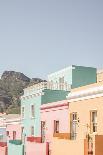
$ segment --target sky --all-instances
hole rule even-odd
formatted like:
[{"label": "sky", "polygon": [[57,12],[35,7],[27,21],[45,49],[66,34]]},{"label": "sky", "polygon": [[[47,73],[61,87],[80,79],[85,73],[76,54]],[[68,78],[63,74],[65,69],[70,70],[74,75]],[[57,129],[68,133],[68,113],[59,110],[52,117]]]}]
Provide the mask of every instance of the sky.
[{"label": "sky", "polygon": [[26,75],[32,78],[35,77],[43,78],[45,79],[47,75],[68,66],[72,65],[76,65],[89,66],[99,68],[103,68],[103,0],[0,0],[0,76],[4,70],[13,70],[17,71],[22,72]]}]

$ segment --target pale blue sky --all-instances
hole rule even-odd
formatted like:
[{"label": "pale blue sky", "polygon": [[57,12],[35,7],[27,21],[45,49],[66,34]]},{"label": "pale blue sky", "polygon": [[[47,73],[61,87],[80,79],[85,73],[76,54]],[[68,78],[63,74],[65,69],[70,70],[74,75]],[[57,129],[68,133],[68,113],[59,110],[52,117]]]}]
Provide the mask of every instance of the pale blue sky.
[{"label": "pale blue sky", "polygon": [[13,70],[22,72],[27,75],[31,77],[38,77],[45,78],[47,74],[63,68],[72,64],[77,65],[91,66],[101,68],[103,67],[103,0],[0,0],[0,74],[5,70]]}]

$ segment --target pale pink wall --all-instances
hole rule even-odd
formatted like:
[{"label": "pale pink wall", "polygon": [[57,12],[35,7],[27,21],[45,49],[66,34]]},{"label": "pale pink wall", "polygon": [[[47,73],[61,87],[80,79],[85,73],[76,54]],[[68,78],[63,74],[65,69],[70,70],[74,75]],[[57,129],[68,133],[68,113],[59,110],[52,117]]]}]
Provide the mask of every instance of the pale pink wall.
[{"label": "pale pink wall", "polygon": [[6,131],[9,131],[9,135],[10,137],[8,138],[12,140],[13,138],[13,131],[16,131],[16,139],[21,139],[21,125],[19,124],[11,124],[7,125]]},{"label": "pale pink wall", "polygon": [[[49,109],[50,108],[48,108],[44,110],[41,110],[41,121],[46,121],[46,140],[47,142],[51,142],[52,138],[53,138],[54,128],[54,120],[59,120],[59,132],[62,133],[68,133],[69,129],[68,128],[69,124],[68,117],[68,105],[67,101],[59,101],[57,102],[46,104],[41,106],[41,108],[48,107],[52,106],[53,107]],[[61,106],[61,105],[65,104],[65,106]],[[59,107],[56,107],[56,106],[60,105]],[[55,107],[54,109],[53,106],[55,106]]]},{"label": "pale pink wall", "polygon": [[7,147],[5,146],[6,147],[1,147],[0,145],[0,155],[7,155]]},{"label": "pale pink wall", "polygon": [[26,155],[49,155],[47,154],[48,150],[48,144],[46,143],[40,143],[30,142],[26,142]]}]

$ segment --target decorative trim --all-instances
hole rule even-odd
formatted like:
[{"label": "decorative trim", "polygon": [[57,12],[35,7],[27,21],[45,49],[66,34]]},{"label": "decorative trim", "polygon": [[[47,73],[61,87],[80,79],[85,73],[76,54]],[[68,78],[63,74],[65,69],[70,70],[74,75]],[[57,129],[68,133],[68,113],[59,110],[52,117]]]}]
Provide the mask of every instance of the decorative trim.
[{"label": "decorative trim", "polygon": [[27,96],[21,96],[21,99],[25,100],[28,99],[35,97],[44,95],[44,92],[40,92],[33,94],[31,96],[31,94]]},{"label": "decorative trim", "polygon": [[99,87],[95,87],[84,90],[79,91],[70,93],[70,95],[69,93],[67,97],[68,101],[69,102],[70,102],[82,100],[88,99],[92,98],[101,97],[103,96],[103,86],[97,86]]},{"label": "decorative trim", "polygon": [[43,107],[39,108],[42,110],[48,109],[61,107],[65,106],[69,106],[68,103],[64,103],[64,104],[55,105]]}]

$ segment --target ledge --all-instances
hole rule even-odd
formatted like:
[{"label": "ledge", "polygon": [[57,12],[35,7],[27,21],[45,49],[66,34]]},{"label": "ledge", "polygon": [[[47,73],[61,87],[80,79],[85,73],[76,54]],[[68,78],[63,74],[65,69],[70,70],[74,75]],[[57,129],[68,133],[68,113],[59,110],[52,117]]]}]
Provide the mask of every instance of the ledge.
[{"label": "ledge", "polygon": [[54,133],[53,137],[57,137],[59,139],[70,139],[70,133]]},{"label": "ledge", "polygon": [[9,143],[16,145],[21,145],[22,144],[22,140],[9,140]]}]

